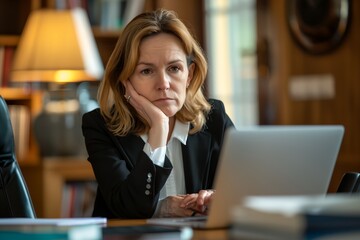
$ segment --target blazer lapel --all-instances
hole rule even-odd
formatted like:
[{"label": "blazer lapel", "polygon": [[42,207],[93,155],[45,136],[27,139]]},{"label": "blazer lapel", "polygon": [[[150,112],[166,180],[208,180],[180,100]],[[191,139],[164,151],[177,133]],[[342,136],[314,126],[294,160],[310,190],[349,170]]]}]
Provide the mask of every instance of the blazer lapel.
[{"label": "blazer lapel", "polygon": [[190,193],[197,192],[204,187],[200,184],[204,176],[207,171],[206,167],[208,166],[208,162],[210,158],[211,148],[211,135],[206,132],[200,132],[193,135],[189,135],[187,141],[187,145],[182,145],[183,163],[184,167],[185,183],[187,193]]}]

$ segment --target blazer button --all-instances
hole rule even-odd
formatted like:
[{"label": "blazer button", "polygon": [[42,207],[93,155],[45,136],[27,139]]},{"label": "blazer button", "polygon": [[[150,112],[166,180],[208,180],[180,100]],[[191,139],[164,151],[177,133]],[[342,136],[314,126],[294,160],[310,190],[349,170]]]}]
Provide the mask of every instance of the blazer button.
[{"label": "blazer button", "polygon": [[147,175],[147,182],[150,183],[151,183],[152,179],[152,175],[153,174],[149,173]]},{"label": "blazer button", "polygon": [[145,190],[145,195],[150,195],[150,191],[149,190]]},{"label": "blazer button", "polygon": [[149,189],[151,189],[151,185],[150,184],[146,184],[146,188]]}]

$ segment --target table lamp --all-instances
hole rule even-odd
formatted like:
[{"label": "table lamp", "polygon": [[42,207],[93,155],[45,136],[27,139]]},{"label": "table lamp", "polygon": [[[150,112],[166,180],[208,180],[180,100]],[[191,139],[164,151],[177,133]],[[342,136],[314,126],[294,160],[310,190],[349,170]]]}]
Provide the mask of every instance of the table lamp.
[{"label": "table lamp", "polygon": [[[30,15],[24,29],[15,53],[11,75],[11,83],[41,83],[37,86],[46,86],[43,110],[34,121],[34,132],[39,145],[41,154],[47,156],[77,155],[79,151],[79,140],[83,142],[81,132],[81,104],[75,90],[71,87],[75,86],[78,88],[80,82],[95,81],[100,80],[103,74],[103,66],[89,22],[86,12],[82,9],[64,10],[42,9],[33,11]],[[49,91],[49,85],[56,91]]]}]

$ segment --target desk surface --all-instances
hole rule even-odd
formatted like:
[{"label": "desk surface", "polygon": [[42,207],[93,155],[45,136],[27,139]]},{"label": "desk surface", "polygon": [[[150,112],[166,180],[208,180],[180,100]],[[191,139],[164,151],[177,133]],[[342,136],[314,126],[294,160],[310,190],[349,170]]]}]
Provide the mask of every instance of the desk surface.
[{"label": "desk surface", "polygon": [[[227,230],[223,229],[219,230],[197,230],[193,229],[193,235],[192,239],[195,240],[199,239],[203,240],[224,239],[228,239],[228,235]],[[142,219],[138,219],[140,220],[108,220],[107,225],[109,227],[132,226],[139,226],[146,225],[146,220]],[[105,239],[107,239],[106,236]],[[112,238],[107,238],[110,239]]]}]

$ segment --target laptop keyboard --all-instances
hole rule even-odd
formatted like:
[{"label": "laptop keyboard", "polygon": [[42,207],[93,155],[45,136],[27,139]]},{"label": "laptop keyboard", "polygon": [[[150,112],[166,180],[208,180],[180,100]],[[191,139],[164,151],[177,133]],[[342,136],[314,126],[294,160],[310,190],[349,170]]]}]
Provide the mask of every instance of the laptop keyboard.
[{"label": "laptop keyboard", "polygon": [[207,216],[193,216],[195,217],[190,217],[178,218],[174,218],[170,219],[170,221],[183,222],[206,222],[207,218]]}]

